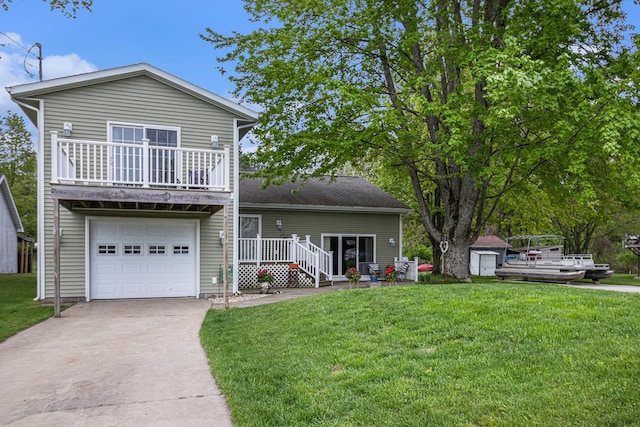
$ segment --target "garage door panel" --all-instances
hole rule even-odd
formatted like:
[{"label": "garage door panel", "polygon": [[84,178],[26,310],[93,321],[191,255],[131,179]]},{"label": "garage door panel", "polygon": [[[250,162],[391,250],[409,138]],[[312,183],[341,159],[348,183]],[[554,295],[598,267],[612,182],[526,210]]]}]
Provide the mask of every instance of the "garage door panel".
[{"label": "garage door panel", "polygon": [[154,220],[145,219],[132,221],[96,220],[91,223],[91,299],[100,299],[170,297],[195,296],[197,287],[196,280],[196,258],[195,254],[196,226],[194,222],[185,223],[178,220]]},{"label": "garage door panel", "polygon": [[116,274],[118,269],[116,265],[114,264],[97,264],[96,267],[97,273],[101,275],[112,275]]},{"label": "garage door panel", "polygon": [[167,233],[166,227],[160,226],[150,226],[148,229],[148,235],[151,237],[164,237],[168,234]]},{"label": "garage door panel", "polygon": [[136,236],[140,237],[144,235],[143,228],[142,226],[138,226],[126,225],[121,227],[124,236]]},{"label": "garage door panel", "polygon": [[117,235],[117,229],[116,225],[112,225],[100,224],[95,227],[96,236],[113,236]]},{"label": "garage door panel", "polygon": [[147,264],[147,273],[151,275],[162,276],[167,273],[167,263],[154,263],[156,262]]}]

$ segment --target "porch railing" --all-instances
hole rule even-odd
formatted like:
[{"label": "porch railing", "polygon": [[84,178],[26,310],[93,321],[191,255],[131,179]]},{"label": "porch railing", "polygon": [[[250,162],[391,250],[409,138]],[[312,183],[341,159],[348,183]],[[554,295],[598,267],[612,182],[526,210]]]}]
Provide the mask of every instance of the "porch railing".
[{"label": "porch railing", "polygon": [[218,150],[155,146],[150,144],[148,139],[144,139],[138,144],[58,138],[57,132],[51,132],[52,164],[52,182],[59,183],[89,185],[153,187],[169,188],[202,189],[217,191],[230,191],[230,151],[228,146]]},{"label": "porch railing", "polygon": [[255,238],[242,238],[238,239],[239,251],[239,262],[250,263],[255,263],[259,265],[266,263],[297,263],[300,269],[314,278],[315,287],[319,287],[320,275],[325,275],[329,280],[333,280],[332,271],[332,253],[323,250],[309,241],[311,236],[306,236],[306,240],[300,241],[299,237],[294,235],[292,238],[263,238],[259,235]]}]

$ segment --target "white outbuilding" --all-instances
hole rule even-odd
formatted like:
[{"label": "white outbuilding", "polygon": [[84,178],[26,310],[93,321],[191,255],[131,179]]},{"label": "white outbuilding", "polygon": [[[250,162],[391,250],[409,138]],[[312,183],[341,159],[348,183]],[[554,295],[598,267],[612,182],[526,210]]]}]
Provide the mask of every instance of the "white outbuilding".
[{"label": "white outbuilding", "polygon": [[470,271],[471,275],[482,276],[495,276],[495,271],[499,254],[497,252],[485,250],[470,250]]},{"label": "white outbuilding", "polygon": [[16,273],[18,269],[18,234],[23,232],[23,227],[16,207],[13,200],[9,186],[4,175],[0,173],[0,274],[9,273]]}]

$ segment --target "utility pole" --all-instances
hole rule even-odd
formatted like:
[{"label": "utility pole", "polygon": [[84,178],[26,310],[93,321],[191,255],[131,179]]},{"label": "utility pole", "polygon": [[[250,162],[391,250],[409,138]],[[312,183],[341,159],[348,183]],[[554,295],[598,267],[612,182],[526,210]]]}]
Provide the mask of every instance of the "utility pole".
[{"label": "utility pole", "polygon": [[38,42],[36,42],[35,45],[39,50],[38,56],[37,58],[39,62],[39,67],[38,65],[39,73],[39,81],[41,81],[43,80],[43,76],[42,61],[43,60],[42,53],[42,45]]}]

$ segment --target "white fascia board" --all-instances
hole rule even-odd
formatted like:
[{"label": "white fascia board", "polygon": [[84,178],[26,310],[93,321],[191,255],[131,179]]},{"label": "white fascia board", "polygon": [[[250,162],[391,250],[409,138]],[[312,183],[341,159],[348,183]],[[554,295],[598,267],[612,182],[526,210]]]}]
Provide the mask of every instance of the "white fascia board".
[{"label": "white fascia board", "polygon": [[43,93],[68,89],[140,75],[146,75],[215,105],[232,113],[250,122],[254,122],[258,120],[260,114],[250,109],[164,71],[145,63],[141,63],[127,66],[69,76],[49,80],[18,85],[6,88],[12,97],[18,97],[31,96]]},{"label": "white fascia board", "polygon": [[381,213],[408,213],[411,209],[397,208],[371,207],[353,206],[338,206],[316,205],[304,205],[282,204],[270,204],[248,203],[240,203],[240,209],[245,208],[269,210],[280,210],[284,209],[288,210],[307,211],[322,211],[345,212]]}]

